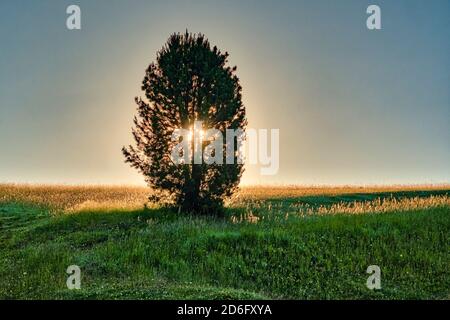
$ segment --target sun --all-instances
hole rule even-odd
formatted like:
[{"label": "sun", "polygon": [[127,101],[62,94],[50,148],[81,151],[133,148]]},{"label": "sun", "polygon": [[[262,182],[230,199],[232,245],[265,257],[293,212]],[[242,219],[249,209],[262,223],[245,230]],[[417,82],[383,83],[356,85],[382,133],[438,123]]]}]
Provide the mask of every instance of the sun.
[{"label": "sun", "polygon": [[187,140],[190,142],[192,142],[194,135],[197,137],[199,136],[202,141],[205,136],[205,131],[203,129],[199,129],[195,130],[194,129],[192,125],[189,130],[188,137],[187,135]]}]

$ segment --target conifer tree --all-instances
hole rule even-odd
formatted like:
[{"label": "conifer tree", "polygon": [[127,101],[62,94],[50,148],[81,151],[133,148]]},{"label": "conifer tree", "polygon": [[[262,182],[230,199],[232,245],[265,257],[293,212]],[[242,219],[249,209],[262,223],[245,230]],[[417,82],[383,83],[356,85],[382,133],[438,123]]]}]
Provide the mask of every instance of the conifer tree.
[{"label": "conifer tree", "polygon": [[[226,129],[245,129],[247,123],[244,106],[241,100],[241,88],[238,78],[235,74],[236,68],[228,66],[228,52],[222,53],[216,46],[212,47],[203,34],[193,34],[187,32],[183,34],[176,33],[171,35],[167,42],[157,54],[156,62],[150,64],[146,71],[141,90],[145,91],[145,98],[136,98],[138,114],[134,119],[133,135],[136,143],[132,146],[124,147],[122,151],[127,162],[143,174],[147,183],[152,190],[151,200],[160,203],[177,207],[182,211],[195,214],[218,214],[222,212],[224,200],[236,191],[243,171],[243,165],[237,162],[238,144],[235,140],[232,146],[234,160],[234,164],[226,164],[227,141],[223,138],[223,164],[196,164],[192,162],[181,164],[175,164],[170,156],[176,142],[171,140],[174,129],[183,129],[192,130],[195,121],[202,121],[204,129],[218,129],[225,138]],[[205,142],[200,146],[203,150],[209,142]]]}]

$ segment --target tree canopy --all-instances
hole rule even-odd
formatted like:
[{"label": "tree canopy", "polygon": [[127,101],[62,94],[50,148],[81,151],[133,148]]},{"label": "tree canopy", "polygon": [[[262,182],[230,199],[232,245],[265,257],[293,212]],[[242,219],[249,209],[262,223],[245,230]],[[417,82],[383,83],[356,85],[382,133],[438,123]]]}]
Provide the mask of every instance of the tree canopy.
[{"label": "tree canopy", "polygon": [[[122,148],[127,162],[142,173],[152,190],[151,200],[178,207],[184,212],[203,214],[216,214],[222,211],[224,200],[236,191],[243,171],[243,164],[238,161],[238,144],[234,139],[231,145],[225,141],[221,145],[224,151],[232,147],[235,162],[231,164],[225,162],[226,152],[223,152],[224,163],[175,163],[170,155],[178,141],[173,139],[174,130],[179,129],[194,131],[194,122],[202,121],[204,129],[217,129],[225,136],[227,129],[244,130],[247,124],[245,108],[242,102],[241,89],[235,67],[228,66],[228,52],[222,53],[216,46],[212,47],[204,35],[187,32],[183,34],[177,33],[171,35],[167,42],[157,54],[156,62],[151,63],[147,69],[142,84],[142,89],[145,93],[145,98],[135,98],[138,112],[134,119],[133,133],[135,145]],[[205,141],[201,145],[202,152],[211,141]],[[194,139],[187,141],[194,149]]]}]

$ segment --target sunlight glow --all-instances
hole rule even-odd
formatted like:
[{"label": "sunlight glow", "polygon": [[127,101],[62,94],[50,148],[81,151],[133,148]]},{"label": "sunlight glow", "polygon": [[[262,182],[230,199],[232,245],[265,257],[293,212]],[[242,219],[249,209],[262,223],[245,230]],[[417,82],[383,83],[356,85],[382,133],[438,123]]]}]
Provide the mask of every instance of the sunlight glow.
[{"label": "sunlight glow", "polygon": [[205,135],[205,131],[203,129],[199,130],[195,130],[195,132],[194,133],[194,128],[191,126],[189,130],[189,133],[188,138],[187,138],[189,142],[193,142],[192,141],[195,133],[195,136],[197,136],[199,135],[202,141]]}]

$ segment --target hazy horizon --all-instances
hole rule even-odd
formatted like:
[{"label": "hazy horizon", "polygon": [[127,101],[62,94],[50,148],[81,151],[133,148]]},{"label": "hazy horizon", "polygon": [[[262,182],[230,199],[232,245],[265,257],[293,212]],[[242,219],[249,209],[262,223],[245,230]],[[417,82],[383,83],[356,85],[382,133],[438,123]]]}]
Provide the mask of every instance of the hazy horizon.
[{"label": "hazy horizon", "polygon": [[65,28],[66,8],[72,1],[1,1],[0,9],[0,183],[144,185],[143,177],[124,162],[121,147],[133,143],[131,131],[133,117],[136,113],[135,96],[143,96],[140,88],[146,67],[156,59],[156,54],[173,32],[202,32],[217,48],[230,53],[230,65],[236,65],[243,90],[243,101],[247,108],[249,128],[280,129],[280,166],[277,176],[260,176],[258,166],[248,166],[242,180],[242,185],[413,185],[450,183],[450,129],[450,34],[450,1],[375,1],[382,11],[382,30],[370,31],[365,26],[367,6],[373,1],[230,1],[226,3],[218,1],[76,1],[82,12],[82,30],[70,31]]}]

